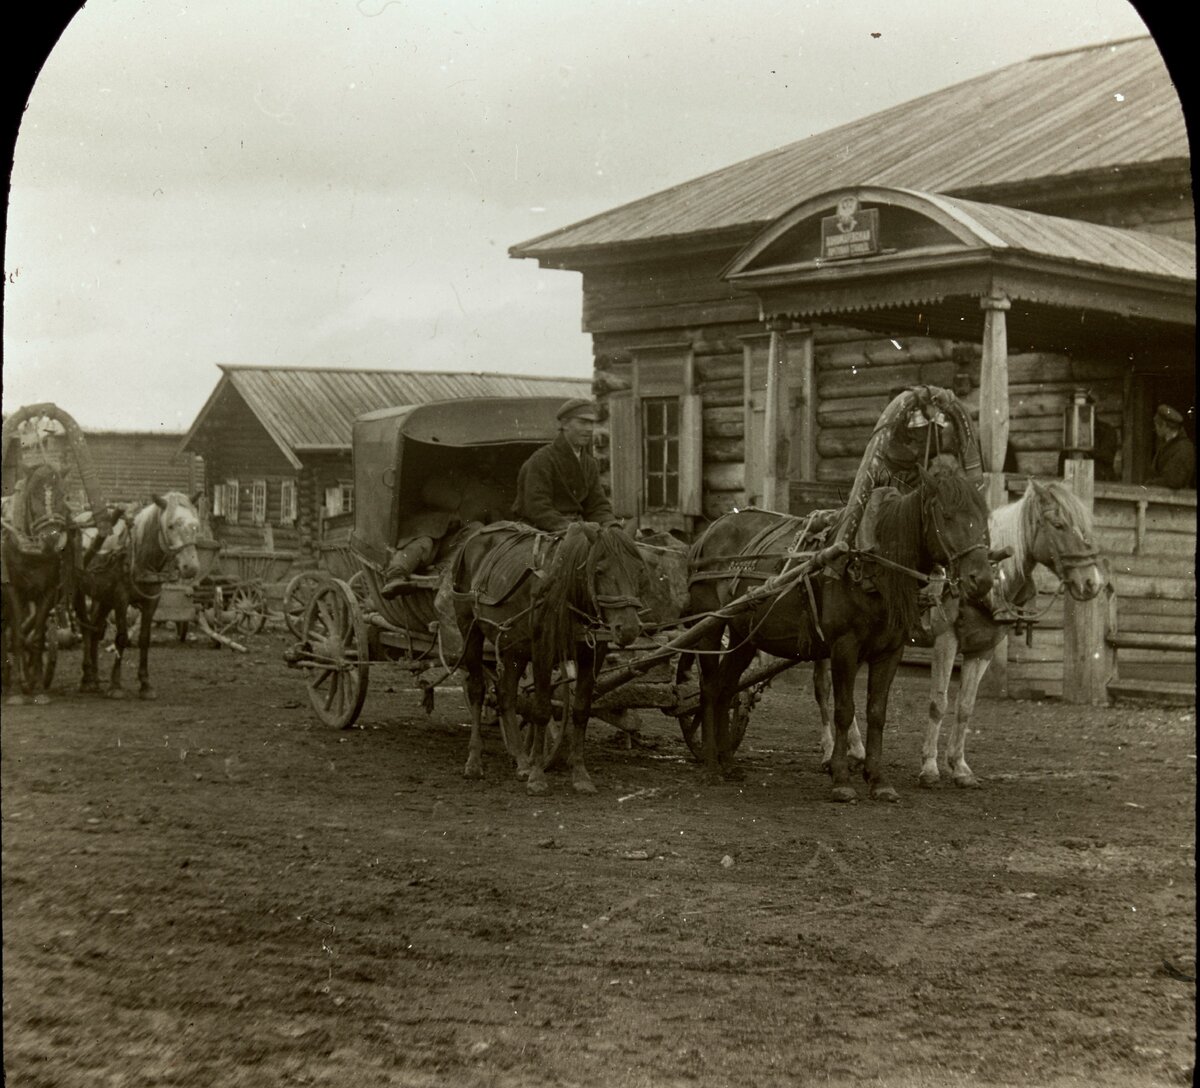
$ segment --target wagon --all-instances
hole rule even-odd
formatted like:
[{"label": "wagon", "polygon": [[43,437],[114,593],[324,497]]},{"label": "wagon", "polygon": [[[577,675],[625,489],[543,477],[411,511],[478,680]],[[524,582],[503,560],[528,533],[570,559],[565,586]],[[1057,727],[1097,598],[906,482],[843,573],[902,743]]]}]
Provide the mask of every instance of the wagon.
[{"label": "wagon", "polygon": [[[307,600],[296,622],[298,642],[285,652],[285,663],[304,672],[308,698],[320,721],[344,729],[354,725],[364,704],[371,672],[384,664],[407,674],[408,686],[424,691],[430,706],[434,688],[453,674],[455,661],[447,649],[436,599],[445,568],[419,571],[407,577],[399,595],[383,597],[386,570],[404,518],[420,511],[421,484],[434,473],[452,470],[468,473],[483,454],[491,478],[502,481],[496,509],[509,510],[519,468],[529,455],[555,436],[562,398],[481,398],[384,409],[357,418],[353,431],[355,522],[348,549],[338,556],[339,569],[305,572]],[[697,745],[698,683],[688,664],[687,647],[702,636],[712,619],[665,629],[652,639],[610,656],[610,666],[597,684],[593,714],[619,723],[624,711],[650,707],[678,720],[690,747]],[[767,658],[743,677],[739,737],[756,696],[771,678],[793,662]],[[727,606],[726,613],[749,607],[811,568],[802,564],[793,568],[783,583],[767,582]],[[571,693],[560,691],[564,702],[555,704],[556,722],[549,731],[547,761],[555,756],[562,737],[563,708]]]}]

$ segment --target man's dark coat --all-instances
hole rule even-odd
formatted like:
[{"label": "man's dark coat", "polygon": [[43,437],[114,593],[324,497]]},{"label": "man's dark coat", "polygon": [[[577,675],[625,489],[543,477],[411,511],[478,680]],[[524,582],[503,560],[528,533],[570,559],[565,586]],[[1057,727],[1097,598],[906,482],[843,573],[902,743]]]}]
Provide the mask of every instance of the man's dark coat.
[{"label": "man's dark coat", "polygon": [[1179,489],[1192,487],[1194,482],[1195,466],[1195,454],[1194,447],[1184,434],[1180,433],[1165,443],[1155,456],[1152,464],[1150,477],[1145,481],[1148,485]]},{"label": "man's dark coat", "polygon": [[600,482],[599,469],[594,458],[586,450],[578,457],[564,435],[560,434],[553,442],[536,451],[521,467],[517,483],[517,497],[513,507],[513,516],[546,531],[558,531],[577,521],[586,521],[607,524],[615,521],[613,510]]}]

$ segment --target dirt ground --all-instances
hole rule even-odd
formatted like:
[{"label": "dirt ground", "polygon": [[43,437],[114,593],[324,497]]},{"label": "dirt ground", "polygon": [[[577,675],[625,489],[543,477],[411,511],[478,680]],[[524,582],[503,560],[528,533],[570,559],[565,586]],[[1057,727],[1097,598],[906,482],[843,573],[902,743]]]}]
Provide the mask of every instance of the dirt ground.
[{"label": "dirt ground", "polygon": [[1195,711],[982,701],[968,753],[982,789],[916,788],[926,691],[917,672],[898,679],[885,751],[902,803],[834,805],[818,768],[816,717],[803,666],[778,681],[755,713],[743,749],[744,783],[705,787],[672,719],[645,711],[637,744],[604,723],[590,729],[589,765],[600,792],[578,797],[559,774],[548,798],[530,799],[511,773],[493,726],[484,782],[463,780],[468,737],[460,694],[445,692],[428,718],[394,672],[376,671],[358,729],[342,733],[316,723],[299,675],[282,666],[283,633],[256,635],[247,655],[174,642],[164,629],[151,658],[160,700],[120,702],[76,694],[78,650],[61,655],[53,705],[5,708],[2,733],[4,1066],[12,1088],[123,1086],[592,1086],[941,1085],[1133,1086],[1190,1084],[1195,1042]]}]

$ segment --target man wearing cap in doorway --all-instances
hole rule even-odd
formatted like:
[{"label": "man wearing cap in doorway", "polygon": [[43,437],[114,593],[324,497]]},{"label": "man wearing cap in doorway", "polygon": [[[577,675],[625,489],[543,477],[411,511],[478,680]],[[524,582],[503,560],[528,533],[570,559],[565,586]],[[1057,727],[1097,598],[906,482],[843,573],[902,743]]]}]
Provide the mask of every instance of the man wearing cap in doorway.
[{"label": "man wearing cap in doorway", "polygon": [[598,417],[596,405],[591,400],[576,398],[565,402],[556,415],[560,430],[558,436],[529,457],[519,470],[516,501],[513,506],[513,517],[546,531],[560,531],[573,522],[587,521],[607,525],[620,524],[601,485],[598,466],[590,451],[594,424]]},{"label": "man wearing cap in doorway", "polygon": [[1158,406],[1154,419],[1154,428],[1157,440],[1157,448],[1146,485],[1177,489],[1194,487],[1195,471],[1195,450],[1184,431],[1182,415],[1178,410],[1166,404]]}]

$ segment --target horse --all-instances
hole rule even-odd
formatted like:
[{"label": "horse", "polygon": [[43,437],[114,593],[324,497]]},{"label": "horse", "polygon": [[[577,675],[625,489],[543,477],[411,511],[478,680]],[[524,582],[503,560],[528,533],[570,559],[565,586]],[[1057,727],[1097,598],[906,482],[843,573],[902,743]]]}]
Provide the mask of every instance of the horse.
[{"label": "horse", "polygon": [[[831,763],[834,801],[849,802],[858,798],[849,778],[847,751],[848,731],[854,716],[854,684],[860,664],[868,664],[868,740],[863,771],[871,799],[898,801],[896,791],[886,780],[881,756],[888,697],[909,630],[918,621],[918,584],[940,563],[963,594],[980,600],[991,590],[987,510],[980,493],[960,471],[919,468],[915,488],[906,495],[891,487],[875,489],[851,553],[816,575],[810,574],[712,628],[690,649],[699,650],[702,742],[706,779],[740,778],[729,739],[729,711],[743,672],[758,650],[795,661],[831,660],[837,733]],[[764,579],[785,570],[811,522],[766,511],[748,509],[725,514],[712,523],[691,548],[691,615],[711,615],[739,594],[739,583],[746,578]]]},{"label": "horse", "polygon": [[1103,591],[1107,579],[1093,540],[1092,518],[1086,505],[1061,481],[1040,482],[1031,478],[1021,498],[997,508],[990,514],[989,525],[994,545],[1010,548],[1013,554],[1001,561],[987,608],[968,602],[954,602],[940,617],[935,613],[929,716],[922,752],[921,786],[932,787],[939,783],[938,738],[948,703],[948,687],[956,655],[961,648],[963,656],[955,723],[948,739],[947,769],[957,787],[978,787],[978,782],[965,759],[965,742],[979,686],[998,646],[1007,639],[1012,623],[1033,618],[1028,606],[1038,595],[1033,573],[1039,564],[1051,569],[1075,601],[1091,601]]},{"label": "horse", "polygon": [[[45,463],[34,465],[4,502],[0,523],[0,565],[3,569],[5,640],[19,679],[21,694],[10,696],[8,703],[18,705],[28,696],[38,705],[50,702],[46,689],[51,679],[44,666],[48,621],[60,600],[70,574],[66,562],[71,536],[70,514],[61,475],[55,466]],[[4,684],[7,690],[11,678],[6,654]],[[49,637],[58,637],[55,629]]]},{"label": "horse", "polygon": [[[465,541],[451,567],[453,608],[464,648],[458,663],[467,676],[465,688],[473,725],[464,776],[475,779],[483,776],[481,724],[485,692],[485,637],[493,643],[496,666],[496,699],[504,743],[531,795],[548,792],[543,759],[546,726],[551,718],[555,668],[575,681],[571,702],[568,763],[575,792],[595,793],[583,756],[594,685],[610,642],[626,647],[641,633],[640,598],[646,587],[646,570],[633,540],[619,528],[577,522],[558,535],[507,522],[481,529]],[[529,745],[523,744],[518,723],[518,687],[527,665],[532,665],[533,695],[525,716],[530,725]]]},{"label": "horse", "polygon": [[[965,742],[978,691],[997,647],[1005,641],[1012,625],[1035,618],[1027,607],[1037,594],[1033,571],[1041,564],[1052,571],[1076,601],[1090,601],[1102,592],[1107,580],[1093,541],[1092,517],[1086,506],[1060,480],[1040,481],[1031,478],[1022,497],[991,512],[988,529],[998,556],[992,590],[984,605],[947,596],[932,602],[927,629],[933,646],[929,715],[923,746],[918,785],[931,789],[941,782],[937,744],[948,703],[948,690],[956,653],[963,652],[955,725],[951,732],[945,769],[956,786],[975,789],[980,784],[965,759]],[[823,767],[827,767],[834,743],[829,720],[829,663],[820,661],[814,668],[814,688],[822,719]],[[856,719],[848,731],[851,760],[864,756]]]},{"label": "horse", "polygon": [[83,673],[79,690],[86,693],[98,693],[98,653],[110,610],[114,615],[116,656],[111,672],[109,698],[124,698],[121,675],[124,650],[128,647],[128,611],[131,606],[140,613],[138,678],[140,699],[157,698],[150,681],[148,664],[152,622],[161,593],[161,585],[177,571],[180,580],[189,581],[200,572],[196,546],[200,523],[194,500],[175,490],[154,497],[129,520],[117,518],[112,532],[93,554],[86,554],[76,588],[74,606],[83,636]]}]

